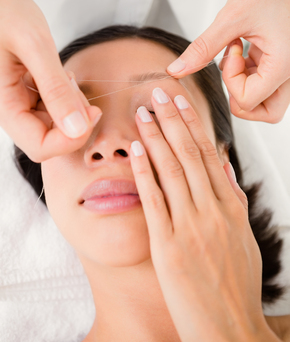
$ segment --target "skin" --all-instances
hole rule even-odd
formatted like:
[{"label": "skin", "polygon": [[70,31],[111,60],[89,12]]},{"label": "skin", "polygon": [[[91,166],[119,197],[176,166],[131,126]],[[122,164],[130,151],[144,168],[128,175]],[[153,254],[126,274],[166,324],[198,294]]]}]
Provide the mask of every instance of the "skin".
[{"label": "skin", "polygon": [[[119,178],[135,180],[129,157],[120,156],[115,150],[124,149],[130,156],[130,147],[133,140],[143,141],[135,120],[136,109],[142,105],[153,111],[157,105],[151,102],[151,95],[154,87],[161,87],[172,99],[177,95],[183,95],[195,110],[206,133],[212,144],[216,145],[214,134],[207,102],[190,77],[186,77],[181,81],[171,79],[159,80],[91,101],[102,109],[103,115],[86,144],[75,152],[66,155],[54,157],[42,163],[42,172],[48,209],[64,237],[75,249],[82,263],[90,283],[97,313],[97,317],[85,341],[180,341],[180,335],[176,328],[169,311],[151,258],[148,229],[142,206],[133,210],[119,214],[109,215],[99,215],[84,210],[79,204],[79,197],[84,188],[93,181],[102,178]],[[93,46],[74,55],[65,65],[65,69],[73,72],[77,80],[101,79],[110,80],[127,80],[134,75],[155,71],[163,73],[176,56],[164,47],[149,41],[137,39],[123,39]],[[97,83],[79,82],[80,86],[87,98],[129,87],[133,83]],[[221,147],[217,146],[219,153],[219,158],[222,164],[228,162],[228,155]],[[93,154],[98,152],[104,157],[99,160],[92,159]],[[277,332],[281,333],[281,326],[275,319],[276,328]]]},{"label": "skin", "polygon": [[[262,0],[258,1],[248,0],[228,0],[226,4],[217,15],[214,21],[207,30],[200,35],[185,51],[180,57],[177,64],[168,66],[168,72],[178,78],[199,70],[212,60],[220,51],[227,46],[223,59],[220,64],[223,79],[230,95],[230,105],[232,114],[243,119],[273,123],[281,121],[289,104],[290,84],[290,67],[288,62],[290,50],[289,45],[285,42],[289,41],[290,23],[289,19],[290,11],[290,4],[288,0]],[[250,42],[250,46],[247,58],[243,57],[243,46],[240,37]]]},{"label": "skin", "polygon": [[[0,125],[20,148],[35,162],[41,162],[55,156],[70,153],[82,147],[92,133],[94,124],[100,112],[99,108],[92,106],[86,107],[68,80],[59,60],[57,50],[44,15],[33,0],[0,0],[1,15],[0,20],[0,96]],[[281,120],[289,103],[290,83],[290,73],[289,60],[290,50],[288,42],[290,33],[289,24],[290,5],[288,0],[228,0],[225,6],[218,14],[212,25],[194,41],[182,56],[182,60],[186,66],[183,71],[175,77],[180,77],[197,70],[197,66],[208,64],[225,46],[242,36],[252,43],[247,61],[242,58],[240,49],[233,52],[233,58],[229,59],[224,68],[223,76],[229,92],[233,95],[230,101],[232,114],[245,119],[264,121],[273,123]],[[30,86],[38,89],[49,114],[56,124],[55,130],[50,130],[42,119],[43,113],[35,110],[40,95],[27,90],[23,81]],[[79,125],[74,124],[75,129],[71,131],[67,130],[63,120],[77,110],[84,123]]]}]

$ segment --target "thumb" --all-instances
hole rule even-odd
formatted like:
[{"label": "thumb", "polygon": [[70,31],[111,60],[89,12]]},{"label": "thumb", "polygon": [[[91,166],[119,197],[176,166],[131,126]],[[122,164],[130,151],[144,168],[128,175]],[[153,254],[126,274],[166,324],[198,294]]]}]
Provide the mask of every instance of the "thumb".
[{"label": "thumb", "polygon": [[40,94],[41,98],[54,122],[65,135],[70,138],[78,138],[82,136],[89,130],[91,123],[81,97],[76,92],[59,59],[57,50],[51,37],[44,39],[44,43],[41,41],[34,44],[32,53],[27,56],[23,51],[19,51],[18,55],[32,75]]},{"label": "thumb", "polygon": [[175,77],[180,78],[192,73],[196,72],[203,68],[225,47],[232,41],[239,36],[240,32],[235,29],[239,25],[231,26],[231,22],[228,17],[227,10],[222,9],[218,14],[214,21],[207,30],[191,43],[178,59],[168,66],[167,71],[169,74]]},{"label": "thumb", "polygon": [[223,166],[223,167],[229,180],[232,187],[239,199],[243,205],[246,211],[248,210],[248,202],[247,197],[237,182],[235,172],[233,167],[231,163],[229,162]]}]

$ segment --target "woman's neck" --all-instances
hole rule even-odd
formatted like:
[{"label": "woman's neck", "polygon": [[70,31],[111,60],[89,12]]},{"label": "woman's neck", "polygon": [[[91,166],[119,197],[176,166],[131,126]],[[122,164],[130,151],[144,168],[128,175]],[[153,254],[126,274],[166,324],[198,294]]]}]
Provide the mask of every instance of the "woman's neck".
[{"label": "woman's neck", "polygon": [[158,342],[162,341],[175,342],[181,342],[173,323],[162,294],[151,259],[148,260],[136,266],[115,268],[99,265],[79,256],[82,262],[90,283],[93,295],[96,311],[96,318],[90,332],[83,342],[128,341]]}]

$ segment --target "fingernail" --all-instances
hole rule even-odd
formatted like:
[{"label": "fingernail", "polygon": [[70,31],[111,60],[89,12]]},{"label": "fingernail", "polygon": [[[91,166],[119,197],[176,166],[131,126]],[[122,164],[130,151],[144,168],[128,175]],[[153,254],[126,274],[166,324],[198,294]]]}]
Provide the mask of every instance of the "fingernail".
[{"label": "fingernail", "polygon": [[134,155],[138,157],[139,156],[143,155],[144,152],[142,144],[138,141],[134,141],[133,143],[132,141],[131,147],[134,154]]},{"label": "fingernail", "polygon": [[88,126],[83,116],[79,111],[75,111],[63,119],[63,125],[65,133],[68,137],[73,138],[77,138],[84,134],[87,130]]},{"label": "fingernail", "polygon": [[146,123],[148,122],[152,122],[152,119],[147,109],[145,108],[147,107],[142,106],[137,109],[137,113],[142,122]]},{"label": "fingernail", "polygon": [[72,77],[71,82],[74,88],[77,92],[80,91],[80,90],[74,78],[73,79]]},{"label": "fingernail", "polygon": [[178,59],[177,59],[172,63],[168,66],[167,70],[171,73],[178,73],[184,69],[186,65],[179,57]]},{"label": "fingernail", "polygon": [[102,115],[102,112],[98,114],[94,120],[93,125],[94,126],[98,123]]},{"label": "fingernail", "polygon": [[177,95],[174,100],[174,102],[178,108],[179,109],[181,110],[186,109],[189,107],[188,104],[187,100],[181,95]]},{"label": "fingernail", "polygon": [[155,88],[153,91],[153,96],[156,101],[160,104],[164,104],[169,102],[169,98],[168,97],[163,91],[161,88]]},{"label": "fingernail", "polygon": [[237,182],[237,180],[235,172],[233,167],[231,163],[229,162],[231,173],[232,177],[235,182]]},{"label": "fingernail", "polygon": [[233,45],[230,47],[229,54],[230,56],[237,55],[242,55],[242,50],[240,46],[238,45]]}]

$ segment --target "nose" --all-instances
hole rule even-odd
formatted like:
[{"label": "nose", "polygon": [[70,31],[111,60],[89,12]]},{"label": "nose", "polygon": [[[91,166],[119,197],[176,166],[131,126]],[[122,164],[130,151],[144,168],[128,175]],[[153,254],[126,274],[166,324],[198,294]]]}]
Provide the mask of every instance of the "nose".
[{"label": "nose", "polygon": [[84,156],[85,162],[88,167],[95,167],[102,164],[117,162],[130,164],[129,154],[131,143],[135,140],[141,140],[134,120],[121,120],[115,117],[115,120],[101,119],[95,128],[89,140],[86,145]]}]

